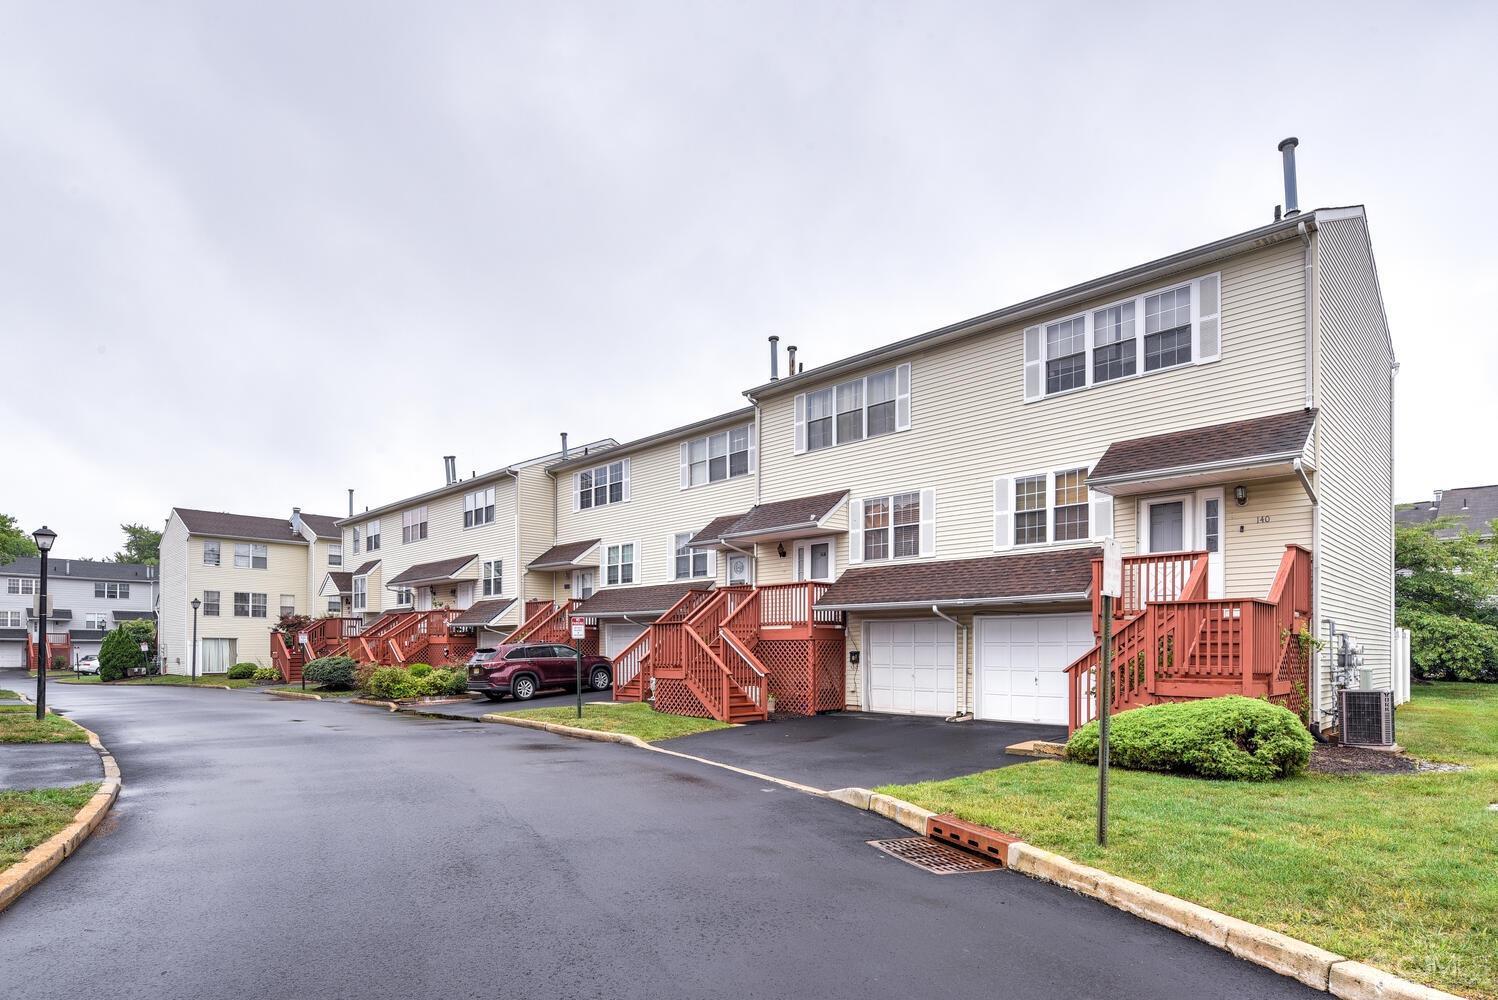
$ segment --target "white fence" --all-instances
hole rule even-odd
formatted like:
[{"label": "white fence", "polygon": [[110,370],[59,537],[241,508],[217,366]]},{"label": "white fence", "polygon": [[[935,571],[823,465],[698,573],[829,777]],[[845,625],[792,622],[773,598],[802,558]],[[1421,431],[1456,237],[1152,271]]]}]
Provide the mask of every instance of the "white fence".
[{"label": "white fence", "polygon": [[1395,705],[1402,705],[1411,699],[1411,634],[1408,629],[1394,628],[1391,646],[1392,686]]}]

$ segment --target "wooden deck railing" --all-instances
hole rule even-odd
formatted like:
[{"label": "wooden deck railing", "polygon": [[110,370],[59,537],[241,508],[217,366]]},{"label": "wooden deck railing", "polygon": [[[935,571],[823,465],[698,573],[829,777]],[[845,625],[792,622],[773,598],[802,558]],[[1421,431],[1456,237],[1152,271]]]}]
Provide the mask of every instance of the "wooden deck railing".
[{"label": "wooden deck railing", "polygon": [[[535,610],[512,632],[504,638],[503,643],[509,644],[523,641],[552,616],[556,613],[557,609],[553,602],[547,601],[543,603],[535,602]],[[528,602],[527,607],[531,608],[532,602]]]},{"label": "wooden deck railing", "polygon": [[778,628],[790,626],[825,627],[836,628],[842,626],[842,612],[816,609],[815,604],[831,586],[826,582],[803,581],[798,583],[770,585],[758,588],[761,596],[761,621],[764,628]]},{"label": "wooden deck railing", "polygon": [[[1192,595],[1195,586],[1205,587],[1207,567],[1207,553],[1202,550],[1129,556],[1123,559],[1121,597],[1115,600],[1113,610],[1115,619],[1126,619],[1142,614],[1148,601],[1175,600]],[[1102,559],[1093,559],[1092,564],[1092,582],[1094,630],[1100,632]],[[1199,596],[1206,597],[1203,589]]]},{"label": "wooden deck railing", "polygon": [[[737,635],[725,628],[720,628],[723,653],[722,661],[732,681],[758,709],[767,714],[767,701],[769,690],[768,669],[748,647],[740,641]],[[725,702],[725,711],[729,708]]]},{"label": "wooden deck railing", "polygon": [[302,668],[305,666],[306,658],[301,652],[287,643],[283,634],[277,629],[270,630],[272,665],[277,669],[285,683],[294,683],[300,680]]}]

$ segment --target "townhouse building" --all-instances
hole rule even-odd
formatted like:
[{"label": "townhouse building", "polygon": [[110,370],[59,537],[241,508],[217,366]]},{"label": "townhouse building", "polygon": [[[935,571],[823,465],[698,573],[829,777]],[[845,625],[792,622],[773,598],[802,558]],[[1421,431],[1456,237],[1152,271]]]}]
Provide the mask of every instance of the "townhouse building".
[{"label": "townhouse building", "polygon": [[285,615],[315,615],[331,609],[328,601],[316,596],[326,573],[343,569],[345,555],[335,516],[304,513],[297,507],[287,519],[176,507],[166,521],[161,544],[158,652],[164,673],[189,673],[193,668],[194,599],[198,601],[196,663],[197,673],[222,673],[238,661],[272,666],[272,627]]},{"label": "townhouse building", "polygon": [[[159,587],[157,568],[151,565],[51,558],[48,567],[48,619],[44,631],[48,666],[63,660],[69,670],[82,656],[98,653],[105,634],[123,620],[154,619]],[[39,557],[21,557],[0,567],[0,667],[35,667],[36,619],[41,567]]]}]

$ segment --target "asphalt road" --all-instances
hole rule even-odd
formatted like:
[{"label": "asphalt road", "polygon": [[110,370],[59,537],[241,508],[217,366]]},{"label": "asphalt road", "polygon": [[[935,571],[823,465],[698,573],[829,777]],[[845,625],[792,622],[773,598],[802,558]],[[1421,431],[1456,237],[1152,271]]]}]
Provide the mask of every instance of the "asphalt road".
[{"label": "asphalt road", "polygon": [[7,996],[135,998],[651,998],[764,997],[1205,998],[1320,996],[1294,982],[1069,892],[1005,872],[935,876],[883,855],[864,842],[907,832],[871,814],[689,761],[491,724],[433,719],[344,704],[277,700],[254,693],[139,687],[106,690],[58,687],[54,704],[100,734],[123,768],[125,791],[101,830],[54,874],[0,916],[0,962]]}]

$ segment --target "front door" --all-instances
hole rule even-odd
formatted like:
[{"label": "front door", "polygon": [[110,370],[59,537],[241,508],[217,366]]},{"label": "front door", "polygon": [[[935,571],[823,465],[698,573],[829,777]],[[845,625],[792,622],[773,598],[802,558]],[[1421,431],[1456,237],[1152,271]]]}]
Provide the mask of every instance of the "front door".
[{"label": "front door", "polygon": [[580,569],[573,572],[572,577],[572,597],[577,600],[585,600],[593,595],[595,588],[595,569]]},{"label": "front door", "polygon": [[752,573],[750,560],[747,555],[740,553],[733,553],[728,556],[727,582],[729,586],[740,585],[749,585],[752,581]]},{"label": "front door", "polygon": [[[1163,553],[1204,550],[1208,553],[1208,598],[1220,599],[1224,592],[1224,490],[1220,487],[1201,489],[1194,493],[1149,499],[1142,502],[1140,522],[1140,547],[1146,553]],[[1160,594],[1153,597],[1170,597],[1175,595]]]},{"label": "front door", "polygon": [[797,581],[813,581],[832,582],[834,573],[833,558],[833,543],[830,539],[819,541],[804,541],[795,543],[795,565]]},{"label": "front door", "polygon": [[1224,491],[1221,487],[1197,491],[1196,497],[1196,547],[1206,550],[1208,554],[1208,598],[1219,599],[1224,596]]}]

